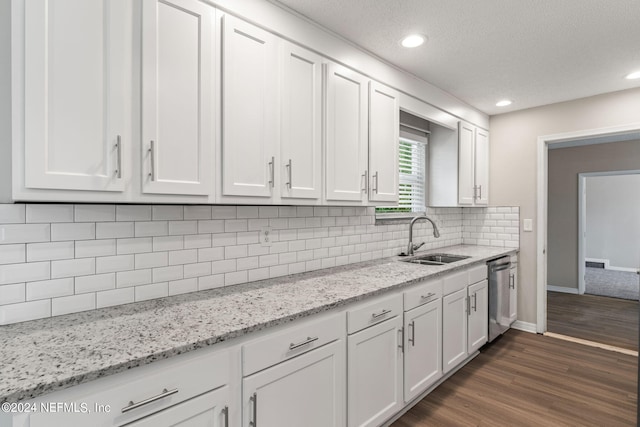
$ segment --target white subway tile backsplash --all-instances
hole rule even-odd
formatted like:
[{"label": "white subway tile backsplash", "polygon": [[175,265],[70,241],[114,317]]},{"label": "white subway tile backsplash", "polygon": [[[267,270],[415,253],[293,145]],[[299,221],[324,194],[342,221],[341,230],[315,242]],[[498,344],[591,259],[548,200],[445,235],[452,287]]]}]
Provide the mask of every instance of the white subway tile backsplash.
[{"label": "white subway tile backsplash", "polygon": [[197,278],[189,278],[187,279],[178,280],[169,282],[169,287],[168,291],[169,295],[175,295],[193,292],[198,290],[198,282]]},{"label": "white subway tile backsplash", "polygon": [[0,244],[4,245],[5,244],[28,243],[35,242],[47,242],[51,240],[51,224],[0,224]]},{"label": "white subway tile backsplash", "polygon": [[85,258],[83,259],[64,260],[52,261],[51,264],[51,278],[58,278],[79,276],[96,274],[96,262],[95,258]]},{"label": "white subway tile backsplash", "polygon": [[[51,306],[46,313],[41,308],[25,316],[44,317],[193,291],[208,289],[396,255],[405,246],[408,235],[408,224],[388,222],[375,225],[375,208],[355,207],[273,206],[85,205],[0,205],[0,307],[24,304],[27,298],[41,298]],[[424,249],[459,244],[494,245],[517,248],[519,244],[519,207],[492,207],[488,208],[429,208],[428,212],[440,226],[441,238],[434,240],[430,224],[418,223],[413,231],[416,238],[426,242]],[[270,226],[271,244],[263,246],[260,242],[260,231]]]},{"label": "white subway tile backsplash", "polygon": [[58,224],[51,224],[51,241],[85,240],[96,239],[96,227],[95,223],[60,223]]},{"label": "white subway tile backsplash", "polygon": [[135,302],[165,297],[169,295],[169,291],[168,282],[164,282],[162,283],[157,283],[146,285],[137,286],[132,289],[135,289]]},{"label": "white subway tile backsplash", "polygon": [[135,254],[135,269],[141,269],[168,266],[168,252],[156,252],[152,253]]},{"label": "white subway tile backsplash", "polygon": [[116,216],[115,205],[75,205],[75,222],[110,222],[115,221]]},{"label": "white subway tile backsplash", "polygon": [[26,298],[26,290],[25,283],[21,283],[17,284],[4,285],[0,286],[0,305],[12,304],[22,302],[24,302]]},{"label": "white subway tile backsplash", "polygon": [[184,220],[184,207],[180,205],[161,205],[159,206],[152,206],[152,221],[165,220]]},{"label": "white subway tile backsplash", "polygon": [[26,283],[26,301],[48,299],[58,297],[73,295],[74,293],[74,278],[64,278],[62,279],[57,279],[33,282]]},{"label": "white subway tile backsplash", "polygon": [[116,288],[116,273],[107,273],[105,274],[100,274],[88,276],[76,277],[75,280],[75,294],[103,291]]},{"label": "white subway tile backsplash", "polygon": [[[107,273],[131,270],[135,269],[134,268],[134,255],[118,255],[114,256],[100,257],[95,258],[96,264],[96,273]],[[142,254],[135,254],[136,257]]]},{"label": "white subway tile backsplash", "polygon": [[188,205],[184,207],[184,220],[207,220],[211,219],[211,206],[202,206],[194,205],[192,206]]},{"label": "white subway tile backsplash", "polygon": [[118,272],[116,274],[116,285],[118,288],[136,286],[140,285],[149,284],[152,282],[152,271],[149,267],[148,269],[141,269],[128,271]]},{"label": "white subway tile backsplash", "polygon": [[92,293],[84,294],[55,298],[51,299],[51,304],[52,316],[55,316],[91,310],[96,309],[96,296],[93,292]]},{"label": "white subway tile backsplash", "polygon": [[16,224],[25,223],[26,219],[26,205],[22,204],[0,204],[0,224]]},{"label": "white subway tile backsplash", "polygon": [[50,262],[33,262],[29,263],[0,265],[0,285],[34,281],[45,280],[50,278]]},{"label": "white subway tile backsplash", "polygon": [[151,205],[116,205],[116,221],[124,221],[128,222],[137,221],[151,221]]},{"label": "white subway tile backsplash", "polygon": [[99,257],[116,255],[116,239],[101,239],[97,240],[93,240],[75,241],[75,257],[78,258]]},{"label": "white subway tile backsplash", "polygon": [[0,325],[4,325],[49,317],[51,316],[51,300],[40,300],[0,306]]},{"label": "white subway tile backsplash", "polygon": [[74,241],[68,241],[66,242],[33,243],[26,245],[27,262],[69,259],[74,258]]},{"label": "white subway tile backsplash", "polygon": [[73,205],[43,204],[28,204],[26,207],[26,223],[42,223],[65,222],[74,222],[74,216]]},{"label": "white subway tile backsplash", "polygon": [[0,245],[0,265],[7,264],[24,263],[26,260],[26,245],[22,244],[14,244],[10,245]]},{"label": "white subway tile backsplash", "polygon": [[135,294],[135,289],[136,288],[132,287],[127,288],[117,289],[99,292],[96,293],[96,307],[101,308],[120,305],[134,302]]}]

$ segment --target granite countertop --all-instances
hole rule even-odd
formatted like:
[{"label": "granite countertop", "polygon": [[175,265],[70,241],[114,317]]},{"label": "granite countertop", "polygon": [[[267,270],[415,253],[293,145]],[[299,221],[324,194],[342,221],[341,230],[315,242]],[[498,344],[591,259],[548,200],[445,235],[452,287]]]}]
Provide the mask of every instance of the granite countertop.
[{"label": "granite countertop", "polygon": [[399,256],[228,287],[86,312],[73,314],[0,327],[0,402],[29,399],[175,355],[231,339],[255,331],[361,300],[368,297],[412,284],[428,277],[435,277],[503,255],[515,253],[517,249],[461,245],[417,253],[441,252],[471,256],[467,259],[445,266],[429,266],[398,262]]}]

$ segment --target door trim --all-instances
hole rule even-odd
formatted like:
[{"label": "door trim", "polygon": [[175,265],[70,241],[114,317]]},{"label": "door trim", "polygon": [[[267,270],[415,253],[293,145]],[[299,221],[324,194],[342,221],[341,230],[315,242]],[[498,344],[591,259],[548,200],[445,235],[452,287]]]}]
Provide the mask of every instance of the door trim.
[{"label": "door trim", "polygon": [[536,217],[537,229],[535,258],[537,266],[536,271],[536,333],[544,333],[547,329],[546,293],[547,289],[547,257],[546,253],[547,241],[547,224],[548,186],[548,151],[551,146],[572,141],[576,142],[575,146],[588,145],[588,141],[579,141],[587,138],[607,136],[614,137],[640,131],[640,122],[630,123],[630,124],[562,133],[539,136],[537,142],[537,208]]}]

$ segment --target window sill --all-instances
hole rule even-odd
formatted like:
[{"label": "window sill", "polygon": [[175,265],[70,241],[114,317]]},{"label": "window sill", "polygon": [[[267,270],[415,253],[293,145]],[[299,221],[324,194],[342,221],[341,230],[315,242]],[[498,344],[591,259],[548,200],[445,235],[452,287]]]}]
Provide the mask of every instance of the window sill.
[{"label": "window sill", "polygon": [[375,221],[375,225],[396,224],[407,224],[415,217],[421,215],[425,215],[425,212],[412,212],[410,213],[384,214],[376,214]]}]

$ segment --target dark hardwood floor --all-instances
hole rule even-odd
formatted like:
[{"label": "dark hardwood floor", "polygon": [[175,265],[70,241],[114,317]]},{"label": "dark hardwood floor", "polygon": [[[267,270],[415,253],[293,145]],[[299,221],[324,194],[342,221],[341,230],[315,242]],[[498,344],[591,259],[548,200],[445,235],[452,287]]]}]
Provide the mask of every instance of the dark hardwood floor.
[{"label": "dark hardwood floor", "polygon": [[601,343],[632,350],[638,350],[638,335],[639,315],[638,301],[620,299],[591,295],[581,295],[553,292],[547,292],[547,331]]},{"label": "dark hardwood floor", "polygon": [[396,427],[457,426],[604,426],[610,427],[636,425],[637,373],[637,361],[636,357],[548,337],[514,330],[510,330],[503,336],[482,350],[481,354],[442,384],[391,426]]}]

